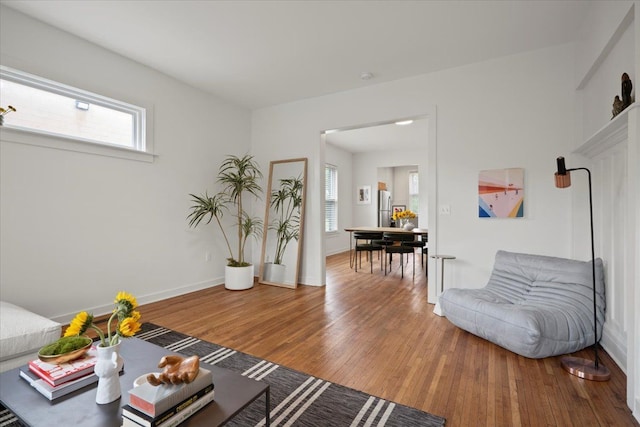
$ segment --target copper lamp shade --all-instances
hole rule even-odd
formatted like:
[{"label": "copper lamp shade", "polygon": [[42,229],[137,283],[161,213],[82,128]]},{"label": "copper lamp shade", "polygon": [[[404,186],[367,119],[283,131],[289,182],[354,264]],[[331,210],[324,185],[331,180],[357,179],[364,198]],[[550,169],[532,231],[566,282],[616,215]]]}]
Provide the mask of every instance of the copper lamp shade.
[{"label": "copper lamp shade", "polygon": [[566,174],[565,175],[561,175],[556,172],[554,175],[555,177],[555,186],[558,188],[566,188],[571,186],[571,181],[570,172],[566,172]]},{"label": "copper lamp shade", "polygon": [[555,184],[557,188],[568,188],[571,184],[570,171],[582,170],[586,171],[588,175],[589,200],[591,231],[592,278],[593,290],[594,338],[594,345],[595,361],[577,357],[563,357],[561,360],[562,367],[571,374],[587,380],[600,381],[606,381],[610,379],[610,373],[609,369],[599,363],[598,352],[599,344],[597,330],[596,282],[595,261],[592,196],[591,174],[588,168],[578,168],[566,169],[564,157],[557,157],[557,172],[554,174],[555,178]]}]

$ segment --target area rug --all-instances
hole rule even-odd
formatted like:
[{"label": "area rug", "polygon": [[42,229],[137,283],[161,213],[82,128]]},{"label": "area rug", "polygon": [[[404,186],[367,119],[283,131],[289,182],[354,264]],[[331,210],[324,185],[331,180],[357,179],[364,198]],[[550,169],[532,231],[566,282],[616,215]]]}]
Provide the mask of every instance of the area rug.
[{"label": "area rug", "polygon": [[[243,375],[269,384],[271,396],[271,426],[343,427],[378,426],[396,426],[400,427],[419,426],[444,426],[445,419],[416,409],[389,401],[300,372],[238,351],[211,343],[146,322],[136,337],[186,356],[199,355],[202,362],[225,368]],[[242,427],[265,425],[264,409],[265,405],[264,395],[246,408],[226,425]],[[4,408],[0,408],[0,426],[16,427],[21,425],[11,413]]]}]

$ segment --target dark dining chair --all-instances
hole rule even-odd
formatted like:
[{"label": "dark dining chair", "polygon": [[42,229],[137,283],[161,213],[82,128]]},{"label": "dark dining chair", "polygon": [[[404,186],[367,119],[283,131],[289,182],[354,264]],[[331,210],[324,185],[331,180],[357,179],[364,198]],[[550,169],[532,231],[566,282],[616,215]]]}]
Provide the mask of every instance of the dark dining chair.
[{"label": "dark dining chair", "polygon": [[[409,246],[415,249],[420,249],[421,255],[421,264],[424,269],[425,262],[425,254],[429,255],[428,254],[428,233],[423,233],[419,234],[414,236],[416,237],[411,241],[403,242],[401,244],[405,246]],[[420,237],[418,240],[418,236]]]},{"label": "dark dining chair", "polygon": [[404,242],[409,242],[414,240],[414,235],[410,233],[383,232],[383,239],[392,244],[385,246],[385,276],[387,273],[387,254],[389,257],[389,272],[391,269],[391,260],[393,254],[400,254],[401,276],[403,279],[404,275],[404,255],[413,254],[413,276],[415,279],[415,253],[413,247],[403,245]]},{"label": "dark dining chair", "polygon": [[[383,237],[383,232],[354,232],[353,237],[355,241],[355,271],[358,272],[358,261],[359,259],[361,269],[361,264],[362,252],[366,252],[369,258],[371,274],[373,271],[373,252],[378,252],[379,256],[383,250],[383,246],[375,241],[381,240]],[[381,260],[381,270],[382,268],[382,258]]]}]

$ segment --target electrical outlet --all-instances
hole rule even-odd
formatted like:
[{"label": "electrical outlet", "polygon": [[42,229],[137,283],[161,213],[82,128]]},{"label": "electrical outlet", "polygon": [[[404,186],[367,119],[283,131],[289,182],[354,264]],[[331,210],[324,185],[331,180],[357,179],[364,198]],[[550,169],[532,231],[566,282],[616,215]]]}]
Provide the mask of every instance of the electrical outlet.
[{"label": "electrical outlet", "polygon": [[205,253],[205,260],[206,262],[210,262],[211,260],[211,252],[207,251]]},{"label": "electrical outlet", "polygon": [[440,214],[443,215],[450,215],[451,211],[450,209],[450,205],[444,205],[440,206]]}]

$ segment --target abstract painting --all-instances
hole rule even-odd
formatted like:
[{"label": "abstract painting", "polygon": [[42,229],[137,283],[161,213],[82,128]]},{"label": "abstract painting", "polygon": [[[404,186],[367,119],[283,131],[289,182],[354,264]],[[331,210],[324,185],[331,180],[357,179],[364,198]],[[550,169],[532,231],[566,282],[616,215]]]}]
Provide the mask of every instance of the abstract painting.
[{"label": "abstract painting", "polygon": [[524,168],[508,168],[506,169],[484,170],[479,173],[478,189],[479,201],[479,218],[520,218],[524,216]]}]

